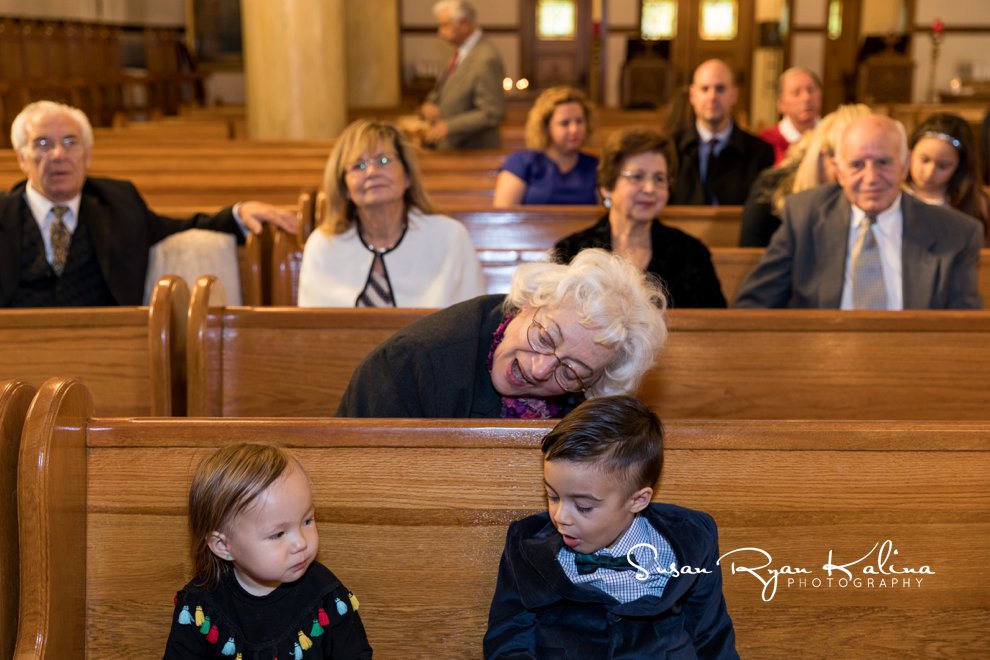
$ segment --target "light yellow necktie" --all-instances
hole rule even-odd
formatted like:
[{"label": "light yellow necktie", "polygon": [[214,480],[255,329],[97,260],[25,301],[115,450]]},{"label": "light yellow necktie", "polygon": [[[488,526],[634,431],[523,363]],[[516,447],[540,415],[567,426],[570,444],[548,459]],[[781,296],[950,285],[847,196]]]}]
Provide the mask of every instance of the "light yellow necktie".
[{"label": "light yellow necktie", "polygon": [[875,235],[876,216],[869,214],[864,217],[853,252],[852,263],[852,285],[853,289],[852,304],[854,310],[885,310],[887,305],[879,247]]}]

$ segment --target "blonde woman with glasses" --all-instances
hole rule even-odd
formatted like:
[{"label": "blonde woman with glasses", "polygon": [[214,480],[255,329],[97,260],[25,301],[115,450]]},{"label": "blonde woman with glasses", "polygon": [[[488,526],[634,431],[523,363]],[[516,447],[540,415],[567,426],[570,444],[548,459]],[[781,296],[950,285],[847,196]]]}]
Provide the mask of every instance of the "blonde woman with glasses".
[{"label": "blonde woman with glasses", "polygon": [[656,130],[645,128],[629,128],[613,134],[605,145],[597,173],[597,182],[607,213],[596,225],[561,239],[555,246],[554,258],[566,263],[582,250],[591,247],[604,248],[625,257],[636,267],[659,278],[664,286],[670,308],[704,307],[725,308],[726,302],[707,247],[697,239],[660,221],[661,212],[667,204],[677,165],[674,143]]},{"label": "blonde woman with glasses", "polygon": [[327,202],[324,223],[307,239],[300,272],[299,305],[326,307],[445,307],[486,292],[481,267],[465,227],[452,218],[436,214],[424,188],[414,152],[392,124],[362,119],[348,125],[339,137],[327,162],[324,180]]}]

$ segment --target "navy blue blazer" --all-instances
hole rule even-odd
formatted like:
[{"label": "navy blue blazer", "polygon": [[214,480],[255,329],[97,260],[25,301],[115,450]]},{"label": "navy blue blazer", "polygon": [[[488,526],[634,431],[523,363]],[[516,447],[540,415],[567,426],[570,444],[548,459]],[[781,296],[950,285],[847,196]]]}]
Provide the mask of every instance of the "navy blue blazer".
[{"label": "navy blue blazer", "polygon": [[[142,305],[150,247],[173,233],[192,228],[208,229],[235,234],[240,244],[245,240],[230,207],[213,216],[200,214],[183,221],[160,216],[151,211],[132,183],[128,181],[89,177],[84,183],[78,221],[86,224],[103,277],[117,305]],[[24,196],[26,181],[20,181],[5,195],[0,192],[0,307],[8,306],[20,279],[20,256],[22,219],[31,213]]]},{"label": "navy blue blazer", "polygon": [[733,626],[724,601],[715,521],[708,514],[669,504],[653,503],[641,514],[668,540],[680,565],[710,570],[710,574],[671,576],[661,597],[648,596],[623,604],[598,589],[573,584],[555,559],[563,542],[546,512],[510,524],[484,640],[485,658],[604,658],[737,659]]}]

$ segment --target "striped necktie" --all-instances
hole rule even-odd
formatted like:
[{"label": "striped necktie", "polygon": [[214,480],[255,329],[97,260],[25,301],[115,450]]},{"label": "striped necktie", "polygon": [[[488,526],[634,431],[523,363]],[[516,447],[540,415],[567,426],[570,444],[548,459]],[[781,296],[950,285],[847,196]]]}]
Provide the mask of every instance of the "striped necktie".
[{"label": "striped necktie", "polygon": [[358,297],[356,303],[356,307],[394,307],[395,303],[381,253],[376,251],[372,266],[365,287]]},{"label": "striped necktie", "polygon": [[69,210],[67,206],[58,205],[52,207],[51,212],[56,217],[50,228],[50,239],[52,251],[52,259],[51,266],[57,276],[60,276],[64,270],[67,259],[72,236],[63,220],[64,217]]},{"label": "striped necktie", "polygon": [[852,308],[859,310],[883,310],[887,308],[886,294],[883,279],[880,253],[875,234],[876,215],[867,214],[862,221],[858,237],[854,246],[852,260]]}]

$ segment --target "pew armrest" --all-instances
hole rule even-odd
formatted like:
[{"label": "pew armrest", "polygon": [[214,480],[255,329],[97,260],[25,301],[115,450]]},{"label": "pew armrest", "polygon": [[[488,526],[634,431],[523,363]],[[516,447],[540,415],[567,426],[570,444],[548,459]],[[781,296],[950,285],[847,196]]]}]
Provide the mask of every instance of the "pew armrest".
[{"label": "pew armrest", "polygon": [[18,632],[14,658],[18,660],[78,657],[86,645],[86,600],[87,526],[86,522],[87,478],[86,423],[93,414],[93,400],[86,387],[74,379],[52,378],[42,386],[28,412],[24,425],[18,468],[18,510],[20,553],[20,602]]},{"label": "pew armrest", "polygon": [[18,603],[18,542],[16,489],[18,456],[23,425],[32,398],[35,392],[35,388],[22,380],[0,380],[0,494],[0,574],[0,657],[8,658],[12,656],[16,639]]}]

